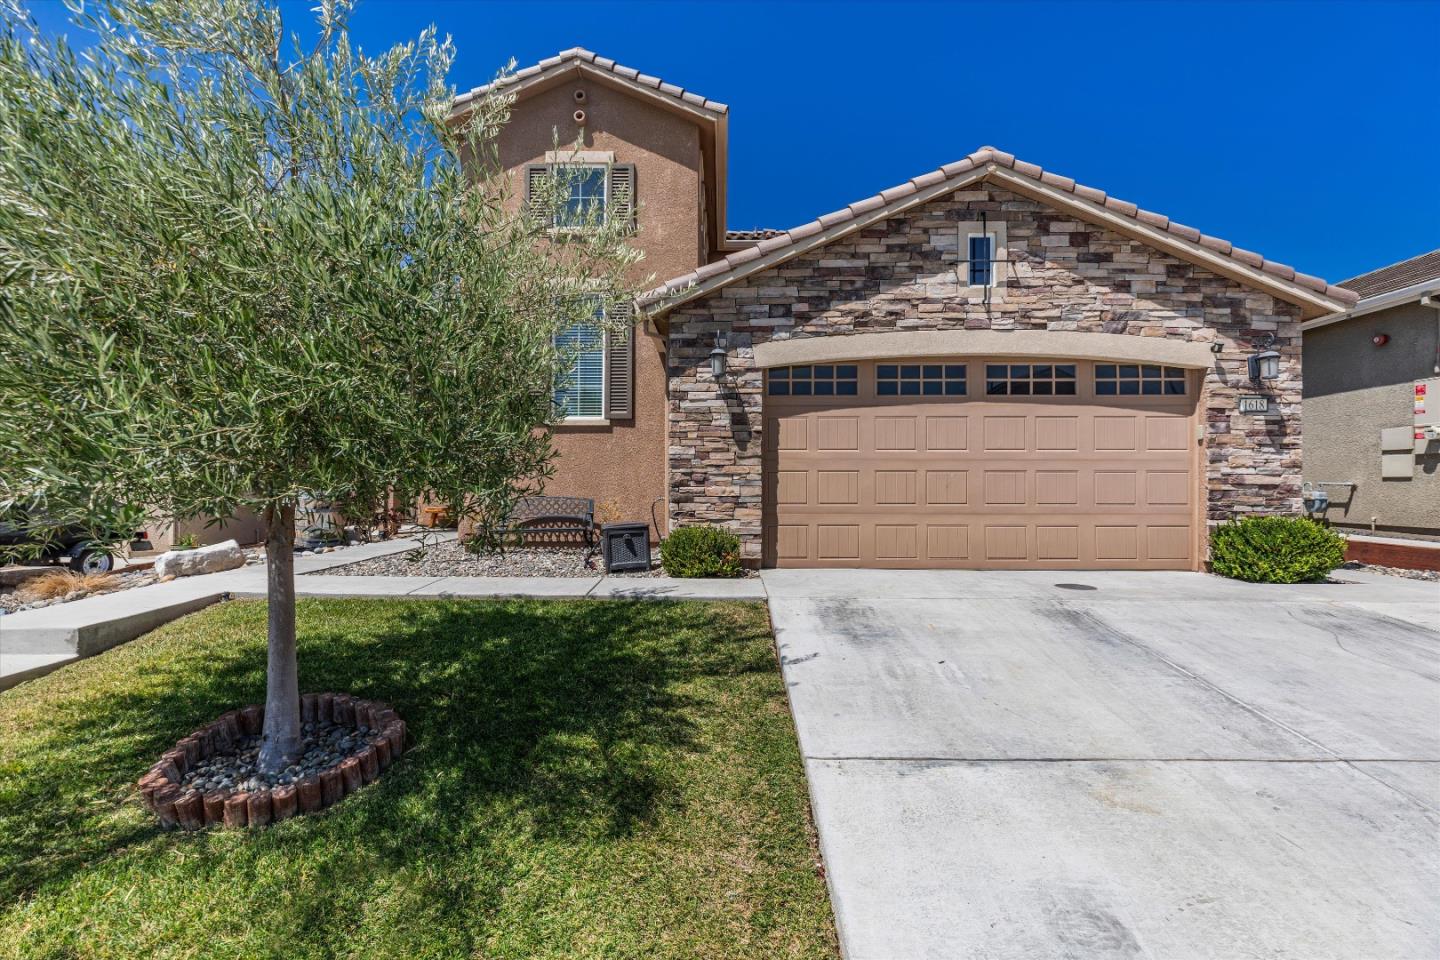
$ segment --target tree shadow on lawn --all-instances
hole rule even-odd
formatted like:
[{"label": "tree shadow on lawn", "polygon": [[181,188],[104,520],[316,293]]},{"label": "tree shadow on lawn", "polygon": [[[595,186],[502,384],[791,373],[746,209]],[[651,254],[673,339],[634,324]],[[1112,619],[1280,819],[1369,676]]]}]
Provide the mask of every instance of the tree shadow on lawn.
[{"label": "tree shadow on lawn", "polygon": [[[236,843],[232,834],[164,835],[140,806],[132,783],[175,740],[230,708],[264,700],[264,603],[235,603],[168,626],[158,634],[51,676],[53,707],[31,721],[17,755],[0,770],[11,783],[0,788],[0,838],[11,846],[0,854],[0,906],[57,883],[109,856],[189,846],[194,853],[214,849],[257,860],[284,851],[311,857],[312,867],[384,861],[394,873],[447,849],[494,847],[498,870],[508,862],[502,848],[521,837],[601,844],[641,831],[676,796],[683,755],[709,750],[695,719],[724,711],[707,679],[775,671],[763,618],[742,615],[732,605],[620,601],[363,601],[301,600],[299,631],[301,690],[346,692],[390,702],[408,722],[412,749],[376,783],[319,816],[301,817]],[[86,686],[102,672],[116,681]]]}]

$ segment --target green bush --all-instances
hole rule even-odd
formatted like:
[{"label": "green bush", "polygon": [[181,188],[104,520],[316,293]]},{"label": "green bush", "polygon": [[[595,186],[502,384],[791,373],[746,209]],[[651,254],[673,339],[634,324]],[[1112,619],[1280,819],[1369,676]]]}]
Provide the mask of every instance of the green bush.
[{"label": "green bush", "polygon": [[674,530],[661,544],[660,552],[662,565],[667,575],[684,578],[737,577],[741,575],[740,556],[740,543],[737,536],[727,531],[711,527],[685,527]]},{"label": "green bush", "polygon": [[1320,580],[1344,561],[1345,540],[1330,529],[1308,518],[1274,516],[1270,517],[1252,517],[1222,524],[1213,531],[1210,539],[1211,565],[1214,573],[1244,581],[1274,583],[1296,583]]}]

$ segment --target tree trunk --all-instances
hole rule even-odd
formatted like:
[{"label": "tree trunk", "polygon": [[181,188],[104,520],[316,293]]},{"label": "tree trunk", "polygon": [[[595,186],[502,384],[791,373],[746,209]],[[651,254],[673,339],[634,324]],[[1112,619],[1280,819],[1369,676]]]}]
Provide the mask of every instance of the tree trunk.
[{"label": "tree trunk", "polygon": [[294,562],[295,508],[292,503],[267,507],[265,514],[267,529],[266,551],[268,614],[267,690],[262,741],[257,767],[264,773],[276,773],[297,760],[301,752],[300,707],[296,642]]}]

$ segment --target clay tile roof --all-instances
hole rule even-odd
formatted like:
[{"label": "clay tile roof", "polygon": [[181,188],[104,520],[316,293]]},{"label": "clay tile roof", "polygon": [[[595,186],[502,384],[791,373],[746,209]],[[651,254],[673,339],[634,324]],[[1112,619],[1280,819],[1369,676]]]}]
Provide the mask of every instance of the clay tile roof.
[{"label": "clay tile roof", "polygon": [[655,92],[719,115],[728,114],[727,105],[685,90],[681,87],[641,73],[637,70],[619,64],[583,48],[575,47],[509,74],[457,96],[452,105],[452,111],[462,108],[465,104],[494,92],[501,91],[551,70],[571,65],[578,68],[581,63],[594,70],[610,74],[632,85]]},{"label": "clay tile roof", "polygon": [[786,232],[778,229],[768,228],[758,228],[749,230],[726,230],[725,240],[729,241],[756,241],[768,239]]},{"label": "clay tile roof", "polygon": [[1363,299],[1394,291],[1430,280],[1440,280],[1440,250],[1435,250],[1340,282],[1340,286],[1352,291]]},{"label": "clay tile roof", "polygon": [[[905,200],[933,187],[943,190],[945,182],[990,164],[1012,170],[1014,174],[1104,207],[1107,211],[1124,216],[1150,229],[1160,231],[1283,281],[1316,293],[1342,304],[1353,304],[1360,298],[1355,291],[1297,272],[1294,268],[1232,246],[1228,241],[1213,237],[1100,191],[1054,174],[990,146],[983,146],[969,156],[852,204],[788,231],[763,231],[767,256],[828,230],[853,221],[870,212]],[[683,294],[700,281],[720,276],[760,257],[763,253],[753,245],[689,273],[676,277],[639,297],[640,306],[652,306]],[[1415,260],[1428,260],[1440,276],[1440,250]],[[757,231],[727,232],[727,239],[753,239]],[[1401,264],[1357,278],[1352,283],[1405,266]],[[788,242],[772,242],[779,237],[786,237]]]}]

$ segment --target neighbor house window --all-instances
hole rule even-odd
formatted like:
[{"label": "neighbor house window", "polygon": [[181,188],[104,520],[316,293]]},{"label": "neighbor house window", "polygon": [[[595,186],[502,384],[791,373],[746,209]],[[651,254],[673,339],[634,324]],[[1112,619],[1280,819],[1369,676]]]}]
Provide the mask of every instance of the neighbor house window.
[{"label": "neighbor house window", "polygon": [[876,395],[881,396],[962,396],[966,394],[966,366],[962,364],[876,364]]},{"label": "neighbor house window", "polygon": [[1094,368],[1095,382],[1095,392],[1097,396],[1182,395],[1186,394],[1185,372],[1183,368],[1154,365],[1114,364],[1096,364]]},{"label": "neighbor house window", "polygon": [[607,172],[604,166],[588,166],[580,167],[568,166],[555,168],[555,174],[561,181],[558,185],[557,207],[552,220],[555,227],[578,227],[603,223],[605,219],[607,194]]},{"label": "neighbor house window", "polygon": [[560,418],[567,420],[603,419],[605,415],[605,332],[603,326],[604,313],[603,302],[595,300],[594,322],[578,322],[557,334],[554,344],[560,355],[561,372],[553,395]]},{"label": "neighbor house window", "polygon": [[1075,364],[986,364],[986,394],[991,395],[1028,396],[1076,396],[1076,368]]},{"label": "neighbor house window", "polygon": [[994,254],[995,246],[993,234],[969,234],[968,241],[969,286],[991,287],[994,279]]}]

